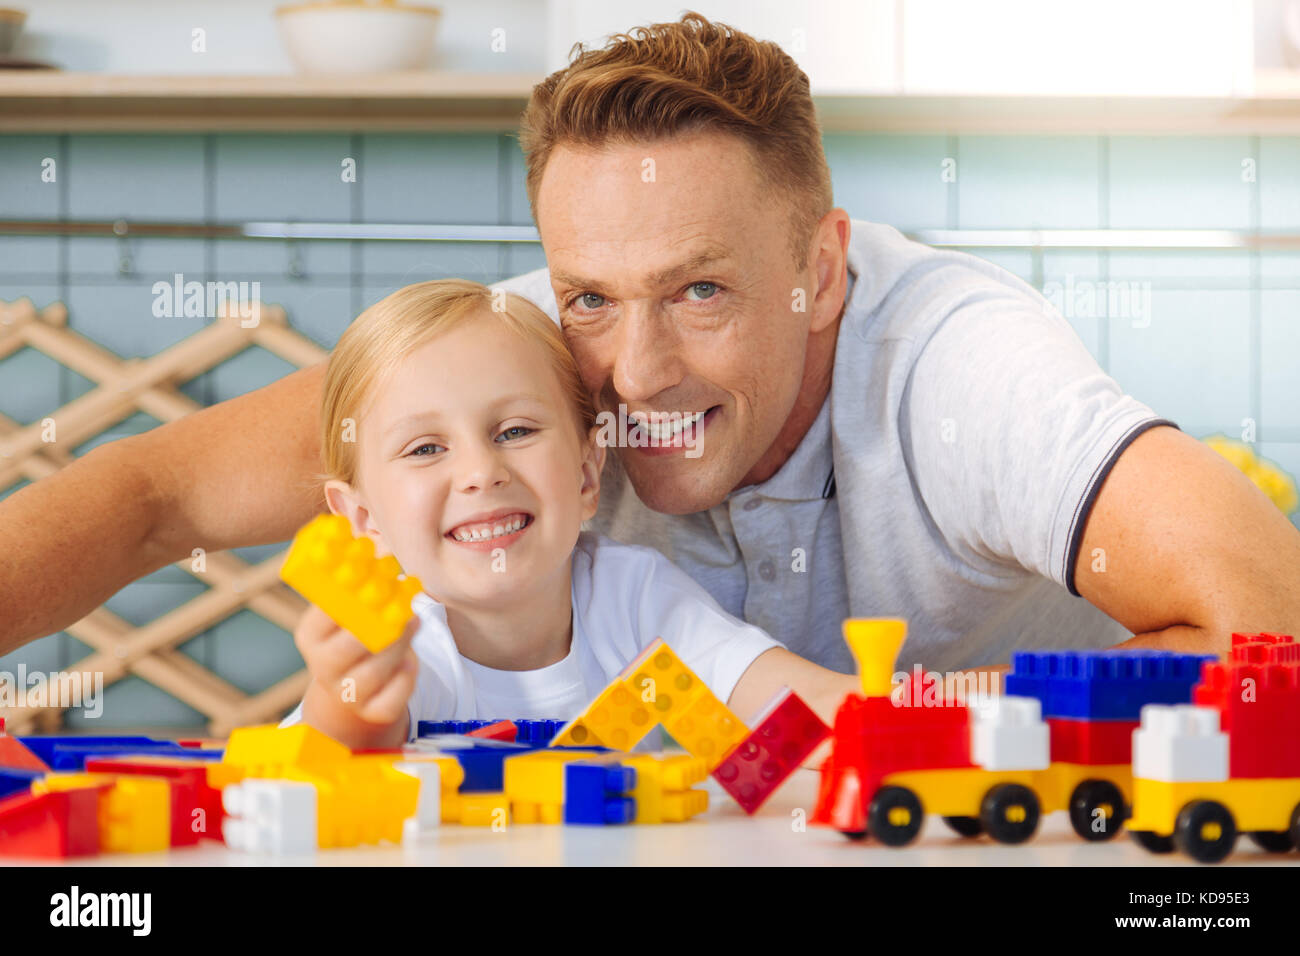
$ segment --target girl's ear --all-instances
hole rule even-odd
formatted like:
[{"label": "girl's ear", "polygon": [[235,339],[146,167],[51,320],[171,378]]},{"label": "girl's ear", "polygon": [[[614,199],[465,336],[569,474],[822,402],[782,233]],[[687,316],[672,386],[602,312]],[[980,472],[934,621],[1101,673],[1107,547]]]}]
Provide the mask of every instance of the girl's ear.
[{"label": "girl's ear", "polygon": [[375,540],[376,557],[382,557],[389,553],[382,535],[362,495],[348,483],[337,479],[330,479],[324,485],[326,500],[331,512],[346,517],[351,525],[353,535],[357,537],[366,536]]},{"label": "girl's ear", "polygon": [[584,442],[581,472],[582,479],[581,490],[583,521],[587,521],[596,514],[599,502],[600,480],[606,458],[606,449],[599,439],[600,426],[592,426]]}]

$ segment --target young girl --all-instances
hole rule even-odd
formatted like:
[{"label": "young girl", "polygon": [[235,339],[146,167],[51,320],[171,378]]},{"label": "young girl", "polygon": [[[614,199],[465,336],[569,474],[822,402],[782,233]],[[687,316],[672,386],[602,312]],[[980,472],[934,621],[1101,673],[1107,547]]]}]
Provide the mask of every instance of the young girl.
[{"label": "young girl", "polygon": [[596,415],[560,332],[545,314],[521,296],[495,293],[476,282],[448,279],[409,285],[368,308],[342,335],[329,361],[321,410],[327,506],[350,520],[354,534],[372,537],[377,555],[392,554],[426,589],[412,601],[416,616],[400,640],[375,656],[313,606],[294,634],[312,678],[301,707],[283,723],[305,721],[353,748],[390,746],[415,738],[418,720],[575,717],[641,650],[660,636],[743,721],[787,684],[826,718],[857,682],[792,655],[759,629],[730,617],[703,589],[654,549],[621,544],[580,529],[596,512],[605,450],[597,440]]}]

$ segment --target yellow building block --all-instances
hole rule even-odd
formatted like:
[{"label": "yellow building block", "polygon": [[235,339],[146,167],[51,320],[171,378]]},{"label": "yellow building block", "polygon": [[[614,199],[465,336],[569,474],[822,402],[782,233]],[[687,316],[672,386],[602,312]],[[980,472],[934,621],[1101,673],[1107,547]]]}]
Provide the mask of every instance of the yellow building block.
[{"label": "yellow building block", "polygon": [[688,755],[667,755],[631,754],[621,760],[624,764],[633,767],[637,773],[637,783],[632,795],[636,802],[637,814],[634,822],[641,824],[680,822],[705,811],[708,806],[708,793],[704,790],[689,788],[708,777],[707,765],[703,759]]},{"label": "yellow building block", "polygon": [[448,793],[444,791],[440,810],[442,823],[460,823],[461,811],[461,799],[459,793]]},{"label": "yellow building block", "polygon": [[99,803],[99,824],[101,851],[106,852],[164,852],[170,847],[170,785],[166,779],[130,774],[119,775],[84,773],[64,774],[51,774],[32,783],[32,793],[52,792],[89,787],[102,787]]},{"label": "yellow building block", "polygon": [[501,827],[508,826],[510,818],[509,800],[505,792],[471,792],[460,794],[460,824],[470,826],[486,826]]},{"label": "yellow building block", "polygon": [[464,780],[464,770],[459,760],[451,756],[445,756],[424,752],[400,752],[402,753],[362,754],[353,755],[351,761],[368,762],[390,766],[399,763],[436,763],[440,771],[441,790],[445,793],[458,791]]},{"label": "yellow building block", "polygon": [[893,687],[893,677],[897,655],[906,637],[907,624],[904,619],[846,619],[842,625],[843,635],[857,663],[864,696],[869,697],[889,696]]},{"label": "yellow building block", "polygon": [[354,766],[349,770],[331,770],[318,773],[291,767],[284,768],[277,778],[310,783],[317,789],[317,814],[318,846],[322,848],[347,847],[384,842],[401,843],[404,821],[416,814],[420,780],[387,766],[373,764],[367,767]]},{"label": "yellow building block", "polygon": [[1211,782],[1166,782],[1138,778],[1133,781],[1132,817],[1125,824],[1131,831],[1149,831],[1161,836],[1173,834],[1179,812],[1189,803],[1203,800],[1216,801],[1228,809],[1239,832],[1265,831],[1281,832],[1290,830],[1292,812],[1300,803],[1300,778],[1251,778]]},{"label": "yellow building block", "polygon": [[313,784],[317,791],[318,846],[325,848],[402,841],[404,821],[417,814],[420,780],[393,767],[396,762],[436,762],[440,769],[444,817],[447,811],[446,797],[464,782],[464,770],[454,757],[417,753],[352,754],[345,746],[305,724],[284,728],[270,725],[237,729],[232,733],[222,763],[207,766],[208,785],[220,788],[248,777],[294,780]]},{"label": "yellow building block", "polygon": [[606,746],[597,737],[581,715],[564,726],[551,741],[549,747],[575,747]]},{"label": "yellow building block", "polygon": [[700,696],[711,693],[706,684],[691,671],[662,639],[657,639],[638,656],[629,667],[624,683],[639,700],[646,703],[661,723],[683,714]]},{"label": "yellow building block", "polygon": [[412,598],[423,589],[419,580],[412,576],[404,576],[395,556],[389,555],[376,560],[373,540],[367,537],[353,538],[348,519],[338,515],[321,515],[298,531],[280,574],[282,579],[353,635],[374,654],[398,639],[414,613],[411,607]]},{"label": "yellow building block", "polygon": [[504,791],[509,799],[513,820],[518,823],[562,823],[563,814],[565,766],[570,762],[598,757],[595,752],[543,750],[508,758],[504,761],[503,774]]},{"label": "yellow building block", "polygon": [[620,750],[630,750],[659,723],[656,713],[621,680],[613,683],[598,695],[580,718],[601,745]]},{"label": "yellow building block", "polygon": [[245,767],[247,776],[277,776],[277,774],[256,772],[254,768],[292,766],[301,768],[322,770],[348,759],[352,753],[347,747],[313,727],[303,724],[282,728],[272,724],[238,728],[231,733],[221,763]]},{"label": "yellow building block", "polygon": [[691,754],[703,760],[710,773],[720,764],[730,750],[740,743],[749,733],[748,728],[720,701],[710,692],[699,698],[683,713],[665,725],[667,730],[678,743]]}]

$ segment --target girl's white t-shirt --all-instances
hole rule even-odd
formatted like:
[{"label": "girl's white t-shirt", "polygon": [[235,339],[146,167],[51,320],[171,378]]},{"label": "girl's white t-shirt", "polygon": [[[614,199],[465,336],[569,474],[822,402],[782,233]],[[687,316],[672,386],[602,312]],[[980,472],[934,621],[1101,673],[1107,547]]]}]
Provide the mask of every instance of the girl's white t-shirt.
[{"label": "girl's white t-shirt", "polygon": [[[462,656],[447,625],[444,607],[424,592],[416,596],[411,606],[422,622],[412,642],[420,663],[415,690],[409,702],[410,728],[408,739],[415,739],[420,720],[513,719],[573,719],[645,648],[661,637],[721,700],[727,701],[743,672],[764,651],[781,645],[761,630],[725,612],[705,589],[653,548],[622,544],[592,532],[582,532],[572,555],[571,591],[574,627],[568,655],[560,661],[536,670],[510,671],[485,667]],[[280,725],[296,724],[301,718],[301,704]]]}]

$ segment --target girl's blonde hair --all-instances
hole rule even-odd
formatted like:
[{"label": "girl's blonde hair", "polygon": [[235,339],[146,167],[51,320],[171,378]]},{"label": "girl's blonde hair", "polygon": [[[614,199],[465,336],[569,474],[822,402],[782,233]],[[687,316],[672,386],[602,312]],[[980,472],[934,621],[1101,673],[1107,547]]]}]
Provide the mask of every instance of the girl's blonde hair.
[{"label": "girl's blonde hair", "polygon": [[375,384],[383,379],[413,350],[471,318],[487,315],[525,340],[540,343],[548,354],[584,439],[596,420],[595,410],[581,380],[577,365],[555,323],[532,302],[514,293],[496,293],[480,283],[461,279],[442,279],[407,285],[370,306],[347,328],[332,351],[327,368],[321,411],[321,449],[327,472],[319,478],[343,480],[355,487],[358,467],[356,435],[345,441],[345,426],[350,418],[353,432]]}]

